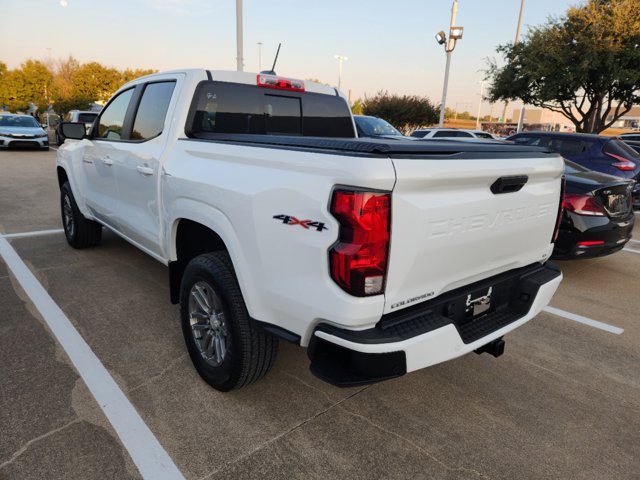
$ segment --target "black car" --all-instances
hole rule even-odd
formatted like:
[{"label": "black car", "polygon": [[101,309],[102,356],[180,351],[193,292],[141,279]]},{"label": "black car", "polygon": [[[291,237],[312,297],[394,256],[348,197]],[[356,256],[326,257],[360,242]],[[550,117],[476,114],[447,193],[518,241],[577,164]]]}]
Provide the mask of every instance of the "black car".
[{"label": "black car", "polygon": [[[515,134],[507,139],[513,141],[517,144],[536,145],[548,148],[553,151],[560,153],[563,157],[586,168],[611,175],[640,181],[640,154],[619,138],[589,134],[533,131]],[[640,208],[640,183],[636,183],[633,193],[633,200],[634,208]]]},{"label": "black car", "polygon": [[560,259],[575,259],[608,255],[622,249],[631,237],[635,219],[631,203],[631,193],[634,183],[632,181],[589,170],[570,161],[565,161],[565,174],[566,182],[563,200],[563,210],[558,237],[554,245],[553,258]]}]

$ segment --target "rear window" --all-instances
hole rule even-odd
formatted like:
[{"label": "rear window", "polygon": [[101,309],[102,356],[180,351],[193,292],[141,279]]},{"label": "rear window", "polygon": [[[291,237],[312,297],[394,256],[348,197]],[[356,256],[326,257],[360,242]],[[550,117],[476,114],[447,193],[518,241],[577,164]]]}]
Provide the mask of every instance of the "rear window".
[{"label": "rear window", "polygon": [[476,132],[476,135],[478,138],[493,139],[493,137],[491,134],[482,132]]},{"label": "rear window", "polygon": [[615,139],[606,142],[602,152],[613,154],[631,160],[636,160],[640,159],[640,154],[626,144],[622,141]]},{"label": "rear window", "polygon": [[588,150],[592,145],[588,142],[579,140],[569,139],[564,139],[552,138],[549,144],[549,148],[560,153],[561,155],[571,157],[582,153]]},{"label": "rear window", "polygon": [[[551,139],[548,137],[532,135],[519,135],[515,137],[509,137],[509,141],[510,140],[519,145],[524,145],[537,146],[551,148],[550,145]],[[555,148],[554,151],[558,151]]]},{"label": "rear window", "polygon": [[430,130],[422,130],[418,131],[415,131],[411,133],[411,137],[419,138],[423,138],[430,133]]},{"label": "rear window", "polygon": [[441,131],[436,131],[433,136],[434,138],[443,137],[456,137],[458,132],[454,131],[443,130]]},{"label": "rear window", "polygon": [[78,115],[78,122],[87,123],[93,123],[96,118],[99,115],[96,113],[82,113]]},{"label": "rear window", "polygon": [[308,92],[293,92],[282,90],[270,89],[249,85],[224,82],[206,81],[198,85],[187,123],[187,132],[189,136],[205,133],[277,135],[292,135],[353,138],[355,134],[349,108],[342,97]]}]

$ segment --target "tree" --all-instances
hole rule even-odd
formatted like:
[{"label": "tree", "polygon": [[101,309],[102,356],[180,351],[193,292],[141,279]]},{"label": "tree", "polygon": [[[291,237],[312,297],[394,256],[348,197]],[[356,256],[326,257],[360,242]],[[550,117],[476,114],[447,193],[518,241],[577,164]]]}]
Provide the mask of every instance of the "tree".
[{"label": "tree", "polygon": [[560,113],[573,122],[578,132],[601,132],[630,110],[633,104],[640,102],[640,10],[636,0],[588,0],[586,4],[570,8],[564,16],[550,20],[543,26],[530,29],[522,43],[501,45],[496,49],[506,59],[506,66],[499,68],[495,61],[489,61],[488,78],[491,82],[488,97],[490,101],[519,99],[527,104],[549,109]]},{"label": "tree", "polygon": [[121,74],[116,69],[105,67],[95,61],[90,63],[81,65],[72,75],[76,98],[90,99],[94,101],[106,102],[121,84]]},{"label": "tree", "polygon": [[134,70],[130,69],[125,69],[121,74],[121,83],[118,88],[128,82],[143,76],[158,72],[157,70],[149,69],[138,69]]},{"label": "tree", "polygon": [[363,102],[359,97],[351,106],[351,110],[354,115],[362,115],[364,112],[364,106]]},{"label": "tree", "polygon": [[79,63],[74,57],[70,56],[65,60],[59,60],[56,64],[51,90],[51,96],[55,106],[56,110],[60,113],[58,106],[61,102],[69,102],[74,96],[75,85],[74,87],[73,77],[75,73],[80,67]]},{"label": "tree", "polygon": [[391,95],[385,91],[379,91],[375,97],[371,98],[365,98],[363,109],[363,114],[379,117],[387,121],[399,130],[405,132],[416,129],[421,126],[432,124],[438,121],[438,111],[434,105],[426,97],[422,98],[417,96],[405,96]]},{"label": "tree", "polygon": [[6,105],[9,110],[14,111],[23,111],[28,109],[31,102],[40,108],[40,110],[45,110],[48,104],[48,93],[50,88],[52,76],[48,69],[42,62],[32,60],[28,60],[18,69],[8,71],[4,63],[0,77],[0,105]]}]

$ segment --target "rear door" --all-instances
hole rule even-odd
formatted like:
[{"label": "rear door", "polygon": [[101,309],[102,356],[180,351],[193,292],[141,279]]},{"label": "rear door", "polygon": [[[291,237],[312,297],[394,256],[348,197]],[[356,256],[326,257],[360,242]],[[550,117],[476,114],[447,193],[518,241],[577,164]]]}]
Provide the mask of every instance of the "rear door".
[{"label": "rear door", "polygon": [[[561,157],[555,154],[516,152],[507,152],[503,147],[501,152],[475,152],[427,157],[393,158],[397,179],[392,198],[392,232],[386,294],[385,313],[512,269],[548,260],[552,249],[551,242],[558,212],[563,164]],[[492,187],[500,179],[523,186],[503,189]]]}]

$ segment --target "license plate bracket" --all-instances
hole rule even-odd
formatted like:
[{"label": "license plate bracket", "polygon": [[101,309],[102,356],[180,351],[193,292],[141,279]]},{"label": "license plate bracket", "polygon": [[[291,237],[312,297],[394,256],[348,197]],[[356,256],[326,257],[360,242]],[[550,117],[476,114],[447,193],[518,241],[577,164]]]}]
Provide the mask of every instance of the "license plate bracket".
[{"label": "license plate bracket", "polygon": [[465,312],[468,317],[476,318],[488,312],[491,307],[491,296],[493,292],[493,286],[490,287],[479,295],[468,294],[465,303]]}]

